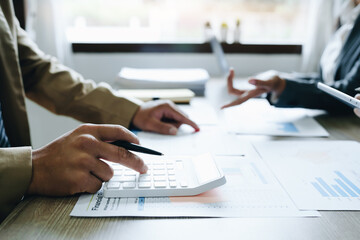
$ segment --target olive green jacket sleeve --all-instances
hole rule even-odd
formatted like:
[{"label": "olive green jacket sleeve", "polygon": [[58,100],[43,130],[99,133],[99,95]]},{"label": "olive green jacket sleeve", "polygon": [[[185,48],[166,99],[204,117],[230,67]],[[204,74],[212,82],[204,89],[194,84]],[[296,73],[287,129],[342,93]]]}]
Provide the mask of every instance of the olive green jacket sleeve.
[{"label": "olive green jacket sleeve", "polygon": [[93,80],[86,80],[78,73],[58,63],[56,59],[46,55],[38,49],[38,47],[30,40],[22,29],[18,26],[18,41],[19,57],[25,91],[28,97],[40,105],[55,113],[72,117],[83,122],[98,123],[106,123],[119,124],[129,128],[133,116],[141,103],[140,101],[126,98],[116,94],[107,83],[96,84]]},{"label": "olive green jacket sleeve", "polygon": [[42,106],[57,114],[66,115],[84,122],[95,123],[105,123],[118,124],[128,127],[141,102],[133,99],[129,99],[116,94],[107,84],[97,84],[93,81],[84,79],[81,75],[61,64],[55,59],[45,54],[30,40],[25,31],[20,28],[15,16],[11,0],[0,1],[0,98],[5,128],[11,144],[11,148],[0,148],[0,222],[5,218],[26,193],[32,177],[32,166],[30,137],[25,104],[25,94],[31,99]]},{"label": "olive green jacket sleeve", "polygon": [[15,148],[0,148],[0,190],[1,194],[0,205],[0,223],[10,212],[23,197],[26,192],[31,179],[32,174],[31,151],[31,147],[17,147]]}]

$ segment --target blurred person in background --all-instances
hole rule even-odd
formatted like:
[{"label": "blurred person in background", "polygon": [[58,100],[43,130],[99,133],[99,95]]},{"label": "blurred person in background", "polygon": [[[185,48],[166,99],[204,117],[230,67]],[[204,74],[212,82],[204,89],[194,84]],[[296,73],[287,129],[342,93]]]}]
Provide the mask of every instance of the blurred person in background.
[{"label": "blurred person in background", "polygon": [[251,98],[266,94],[270,103],[277,107],[301,107],[315,109],[322,109],[326,110],[330,113],[341,114],[352,112],[340,102],[317,88],[317,82],[322,82],[347,94],[353,96],[356,94],[355,88],[360,87],[360,4],[360,0],[346,0],[341,7],[339,18],[339,27],[327,45],[322,55],[320,63],[320,71],[317,77],[301,77],[287,78],[275,75],[266,80],[262,80],[253,78],[248,82],[256,87],[251,90],[246,90],[236,89],[233,87],[234,71],[231,69],[227,81],[229,93],[237,96],[236,100],[225,105],[221,108],[225,108],[241,104]]}]

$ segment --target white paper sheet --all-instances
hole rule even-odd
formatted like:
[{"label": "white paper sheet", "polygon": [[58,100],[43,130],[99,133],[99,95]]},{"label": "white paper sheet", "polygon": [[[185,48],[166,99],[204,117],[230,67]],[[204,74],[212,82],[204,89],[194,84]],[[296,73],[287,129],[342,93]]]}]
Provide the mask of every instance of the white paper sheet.
[{"label": "white paper sheet", "polygon": [[186,197],[137,198],[104,198],[101,191],[96,194],[84,194],[80,197],[70,216],[87,217],[133,216],[146,217],[177,217],[181,216],[188,217],[292,217],[319,216],[319,213],[315,211],[299,211],[286,193],[253,149],[246,157],[236,156],[225,156],[216,158],[217,162],[223,170],[227,180],[226,184],[220,187],[196,196]]},{"label": "white paper sheet", "polygon": [[180,85],[184,83],[198,85],[205,84],[209,80],[209,76],[208,72],[204,69],[195,68],[183,69],[151,69],[129,68],[125,67],[120,70],[119,76],[124,83],[125,81],[128,85],[135,86],[147,86],[154,87],[154,85],[158,85],[162,87],[167,84],[174,86]]},{"label": "white paper sheet", "polygon": [[316,141],[288,142],[282,141],[280,142],[263,142],[254,144],[258,152],[272,170],[282,185],[289,194],[299,209],[308,210],[308,209],[325,210],[360,210],[360,144],[356,142],[346,141]]},{"label": "white paper sheet", "polygon": [[279,136],[313,137],[325,137],[329,135],[327,131],[309,115],[311,115],[320,113],[322,111],[309,110],[298,108],[277,108],[269,105],[266,99],[252,99],[238,106],[232,107],[224,110],[225,114],[225,118],[227,123],[228,131],[240,134],[249,134]]},{"label": "white paper sheet", "polygon": [[218,118],[216,113],[213,107],[205,100],[207,99],[199,98],[195,98],[193,99],[192,99],[189,105],[178,105],[180,109],[188,115],[191,120],[195,122],[199,125],[217,125],[218,123]]},{"label": "white paper sheet", "polygon": [[239,141],[236,135],[227,133],[224,129],[213,126],[200,126],[200,132],[194,133],[193,129],[183,125],[176,136],[171,136],[147,132],[140,132],[137,134],[142,145],[161,152],[166,155],[197,155],[205,152],[209,152],[215,155],[233,155],[231,156],[245,155],[252,147],[249,142]]}]

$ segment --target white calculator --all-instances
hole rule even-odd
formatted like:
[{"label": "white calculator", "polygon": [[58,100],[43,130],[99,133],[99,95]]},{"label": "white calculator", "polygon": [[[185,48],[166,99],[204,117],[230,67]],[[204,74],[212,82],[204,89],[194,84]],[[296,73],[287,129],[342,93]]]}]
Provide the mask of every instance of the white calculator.
[{"label": "white calculator", "polygon": [[146,174],[142,174],[118,164],[111,164],[114,170],[114,175],[104,186],[104,197],[150,197],[173,196],[185,196],[196,195],[220,186],[226,183],[225,177],[221,169],[217,165],[211,154],[206,154],[197,156],[183,156],[179,157],[171,156],[159,156],[141,155],[149,169]]}]

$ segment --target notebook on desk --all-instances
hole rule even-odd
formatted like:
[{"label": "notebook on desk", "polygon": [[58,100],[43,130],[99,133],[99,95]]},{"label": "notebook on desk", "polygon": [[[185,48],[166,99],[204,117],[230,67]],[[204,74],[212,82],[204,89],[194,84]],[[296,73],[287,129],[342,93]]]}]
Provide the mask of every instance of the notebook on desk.
[{"label": "notebook on desk", "polygon": [[121,89],[123,90],[118,90],[118,93],[125,96],[134,97],[143,101],[160,100],[170,100],[174,102],[175,103],[185,104],[189,104],[191,100],[195,95],[196,94],[192,91],[188,89]]},{"label": "notebook on desk", "polygon": [[133,89],[175,89],[184,88],[192,90],[195,94],[200,95],[204,95],[205,86],[206,82],[210,79],[208,72],[204,69],[197,68],[179,69],[176,68],[172,69],[163,69],[159,68],[155,69],[137,68],[133,68],[123,67],[119,73],[115,81],[115,85],[117,85],[122,88]]}]

